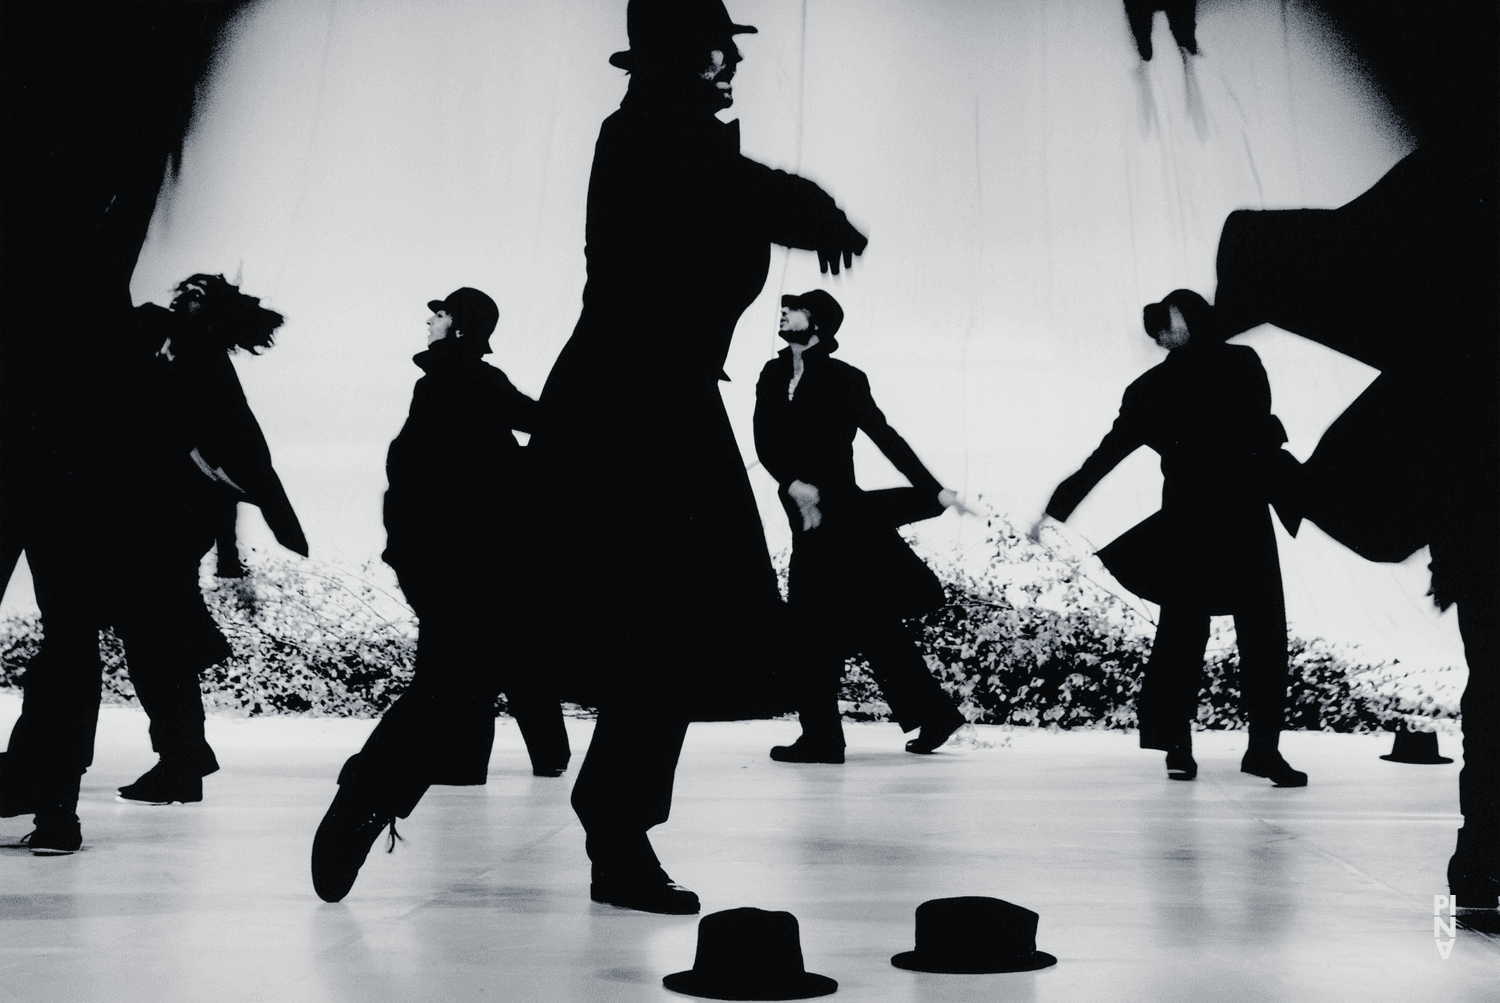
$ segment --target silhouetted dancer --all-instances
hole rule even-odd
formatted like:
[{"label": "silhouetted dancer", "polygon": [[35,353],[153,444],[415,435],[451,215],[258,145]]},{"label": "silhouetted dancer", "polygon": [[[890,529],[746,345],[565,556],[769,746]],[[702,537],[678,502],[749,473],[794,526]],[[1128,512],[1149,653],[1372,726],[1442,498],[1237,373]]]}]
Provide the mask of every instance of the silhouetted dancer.
[{"label": "silhouetted dancer", "polygon": [[255,354],[271,346],[283,318],[218,275],[196,274],[178,285],[170,310],[149,304],[139,308],[137,391],[141,404],[123,424],[118,479],[125,486],[121,535],[134,555],[128,564],[136,578],[116,598],[113,624],[124,646],[132,684],[151,721],[150,736],[160,761],[136,782],[120,789],[121,799],[155,804],[202,801],[202,778],[220,768],[204,736],[205,719],[199,684],[200,671],[228,657],[231,649],[206,609],[198,583],[200,559],[215,542],[224,511],[242,500],[258,506],[280,544],[306,557],[307,542],[273,465],[263,433],[247,401],[229,354],[241,348]]},{"label": "silhouetted dancer", "polygon": [[1161,11],[1165,13],[1170,31],[1179,48],[1186,54],[1197,54],[1196,31],[1196,0],[1124,0],[1126,16],[1141,59],[1148,62],[1153,58],[1152,30],[1155,13]]},{"label": "silhouetted dancer", "polygon": [[269,347],[282,318],[218,276],[196,275],[178,285],[170,310],[149,303],[132,311],[111,371],[118,390],[97,431],[99,442],[90,455],[94,484],[109,486],[110,502],[96,531],[81,525],[81,538],[113,543],[115,563],[129,574],[124,583],[87,607],[62,606],[80,622],[56,618],[57,575],[85,573],[52,557],[53,538],[42,534],[35,543],[38,595],[48,636],[58,622],[60,643],[48,644],[26,672],[22,715],[14,727],[5,759],[4,814],[37,811],[39,832],[51,839],[43,821],[46,805],[61,797],[73,821],[80,776],[90,763],[100,696],[98,630],[111,624],[122,641],[132,685],[150,720],[150,738],[160,761],[139,780],[120,789],[121,799],[155,804],[202,801],[202,777],[219,769],[206,739],[199,673],[230,655],[229,645],[206,609],[198,583],[200,559],[213,544],[216,518],[235,498],[259,505],[281,544],[305,555],[307,544],[270,461],[269,451],[227,353]]},{"label": "silhouetted dancer", "polygon": [[[1428,95],[1455,119],[1452,131],[1404,158],[1368,191],[1341,208],[1234,212],[1226,220],[1218,246],[1216,308],[1224,337],[1267,321],[1380,369],[1380,376],[1330,425],[1304,467],[1305,517],[1368,560],[1397,563],[1430,546],[1433,600],[1443,609],[1455,604],[1469,672],[1461,703],[1465,758],[1458,785],[1463,822],[1446,876],[1461,905],[1494,910],[1500,902],[1500,286],[1499,133],[1473,123],[1495,121],[1496,8],[1486,4],[1487,31],[1475,26],[1487,79],[1485,89],[1457,95],[1440,89]],[[1496,929],[1500,921],[1493,913],[1484,922]]]},{"label": "silhouetted dancer", "polygon": [[631,0],[626,15],[631,48],[610,58],[632,74],[622,106],[604,122],[596,145],[587,206],[587,279],[580,318],[541,394],[542,420],[532,443],[549,493],[555,621],[543,628],[566,643],[576,681],[600,716],[572,795],[593,865],[593,900],[655,912],[696,913],[697,895],[672,883],[653,852],[646,830],[668,819],[674,771],[689,720],[747,716],[746,701],[761,692],[772,668],[785,660],[785,604],[781,602],[750,483],[717,387],[736,323],[765,284],[772,243],[812,249],[836,272],[867,244],[828,195],[810,181],[769,168],[739,154],[738,123],[721,123],[714,114],[732,103],[731,82],[740,57],[731,36],[755,29],[733,24],[720,0]]},{"label": "silhouetted dancer", "polygon": [[0,580],[8,578],[22,549],[26,553],[44,631],[40,652],[26,669],[22,726],[0,764],[0,816],[35,814],[37,827],[25,840],[37,855],[72,853],[83,840],[76,812],[80,775],[91,765],[102,675],[98,631],[110,621],[104,606],[114,590],[135,585],[99,570],[129,567],[110,516],[123,493],[118,481],[109,480],[113,432],[122,412],[138,406],[137,388],[120,374],[132,365],[123,331],[136,325],[129,286],[165,174],[177,172],[197,93],[224,24],[246,5],[228,2],[209,4],[96,5],[85,12],[70,4],[0,4],[0,81],[8,142],[35,155],[9,157],[1,190],[0,286],[8,303],[44,303],[61,319],[44,336],[31,324],[0,324]]},{"label": "silhouetted dancer", "polygon": [[1280,499],[1296,460],[1280,448],[1287,435],[1272,411],[1270,386],[1257,354],[1250,347],[1227,345],[1214,332],[1212,308],[1196,292],[1178,290],[1143,311],[1144,328],[1170,356],[1128,386],[1113,428],[1079,470],[1055,489],[1045,514],[1063,522],[1105,475],[1143,444],[1161,455],[1162,509],[1102,549],[1098,556],[1128,589],[1161,606],[1160,621],[1138,702],[1141,748],[1166,750],[1169,777],[1192,781],[1198,768],[1192,756],[1191,722],[1195,720],[1211,614],[1233,614],[1239,647],[1241,683],[1249,725],[1249,746],[1240,770],[1271,779],[1277,787],[1305,787],[1308,775],[1290,767],[1278,752],[1287,696],[1287,630],[1280,568],[1269,504]]},{"label": "silhouetted dancer", "polygon": [[484,785],[495,734],[496,696],[503,689],[527,746],[535,775],[557,777],[565,770],[571,755],[560,706],[530,655],[529,592],[534,588],[529,531],[522,531],[525,497],[533,483],[512,430],[532,431],[538,404],[514,387],[502,371],[484,361],[499,312],[490,296],[467,286],[429,304],[428,348],[412,359],[425,372],[415,385],[408,419],[388,451],[384,517],[388,541],[382,558],[396,570],[402,591],[418,617],[420,630],[413,681],[383,717],[359,753],[348,759],[339,777],[339,791],[317,831],[312,850],[312,874],[316,892],[328,902],[347,895],[376,837],[397,818],[407,818],[430,785]]},{"label": "silhouetted dancer", "polygon": [[[772,747],[771,758],[782,762],[843,763],[845,744],[837,697],[847,657],[863,653],[902,731],[922,730],[905,746],[909,753],[931,753],[967,721],[930,672],[921,653],[918,618],[944,605],[942,584],[898,534],[898,525],[936,516],[958,501],[956,493],[941,486],[875,405],[865,373],[831,356],[844,315],[839,303],[824,290],[782,297],[780,336],[790,344],[763,368],[758,381],[754,426],[757,454],[775,480],[794,535],[788,594],[799,640],[810,654],[797,701],[803,734],[791,745]],[[870,492],[859,489],[854,476],[853,439],[862,429],[913,487]]]}]

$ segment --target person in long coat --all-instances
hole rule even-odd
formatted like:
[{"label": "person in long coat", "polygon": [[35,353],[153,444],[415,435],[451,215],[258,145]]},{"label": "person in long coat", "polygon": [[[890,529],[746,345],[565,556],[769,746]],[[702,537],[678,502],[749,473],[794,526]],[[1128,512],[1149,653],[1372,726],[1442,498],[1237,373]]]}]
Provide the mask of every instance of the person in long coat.
[{"label": "person in long coat", "polygon": [[867,243],[827,194],[811,181],[764,166],[740,154],[738,122],[720,123],[714,113],[732,104],[732,81],[739,58],[732,36],[756,29],[731,22],[721,0],[631,0],[626,13],[631,48],[610,58],[632,74],[622,105],[600,127],[589,186],[586,229],[587,280],[582,313],[540,396],[542,415],[532,443],[547,496],[555,622],[546,628],[572,655],[573,692],[599,709],[599,720],[573,792],[573,804],[586,831],[594,900],[656,912],[696,913],[697,895],[672,883],[653,851],[646,831],[669,817],[673,773],[690,718],[743,716],[779,652],[784,612],[745,467],[717,387],[736,323],[766,281],[772,243],[817,250],[826,268],[849,262]]},{"label": "person in long coat", "polygon": [[[94,541],[110,541],[124,583],[89,606],[86,619],[58,632],[80,649],[65,654],[49,647],[27,667],[23,713],[14,726],[0,779],[0,814],[37,814],[31,846],[61,852],[81,841],[75,809],[81,775],[92,763],[101,681],[97,660],[98,630],[112,625],[123,643],[131,681],[150,722],[150,740],[160,760],[137,781],[120,789],[122,800],[154,804],[202,801],[202,778],[220,768],[204,733],[205,718],[199,685],[200,671],[230,656],[230,646],[209,614],[198,586],[199,562],[214,542],[214,525],[226,506],[241,500],[259,506],[281,545],[306,556],[308,546],[228,355],[238,347],[255,352],[270,346],[283,318],[220,277],[197,274],[178,284],[170,309],[150,304],[135,309],[117,347],[112,392],[91,458],[93,484],[111,486],[111,498]],[[51,559],[43,535],[36,540],[38,593],[44,617],[54,614],[57,573],[82,574]]]},{"label": "person in long coat", "polygon": [[[839,303],[822,289],[798,296],[783,296],[780,334],[790,345],[764,366],[757,384],[754,430],[757,455],[775,480],[794,536],[789,573],[789,603],[797,624],[797,640],[810,652],[797,703],[803,732],[792,745],[772,747],[771,758],[785,762],[843,763],[845,742],[836,697],[847,657],[864,654],[902,731],[922,730],[906,746],[907,752],[931,753],[967,721],[928,669],[921,653],[918,618],[942,606],[946,598],[940,582],[897,533],[898,525],[937,516],[956,501],[956,493],[942,487],[877,407],[864,372],[831,356],[844,315]],[[868,493],[856,485],[852,441],[861,429],[912,486]]]},{"label": "person in long coat", "polygon": [[1304,787],[1308,776],[1291,768],[1278,751],[1287,695],[1287,631],[1283,592],[1270,503],[1292,507],[1286,492],[1296,461],[1281,448],[1287,435],[1272,411],[1269,382],[1255,350],[1214,337],[1212,308],[1196,293],[1180,289],[1144,310],[1144,328],[1170,355],[1128,386],[1113,428],[1079,470],[1060,484],[1048,502],[1046,515],[1063,522],[1101,479],[1141,445],[1161,455],[1162,509],[1102,549],[1098,556],[1126,587],[1161,606],[1160,620],[1138,704],[1141,748],[1166,750],[1169,777],[1190,781],[1197,775],[1190,742],[1212,614],[1234,615],[1250,745],[1240,765],[1243,772],[1269,778],[1279,787]]},{"label": "person in long coat", "polygon": [[325,901],[339,901],[348,893],[377,835],[397,818],[407,818],[431,784],[484,785],[494,738],[496,697],[503,688],[531,755],[534,775],[556,777],[564,772],[571,755],[559,703],[536,674],[527,612],[533,583],[524,494],[532,488],[524,451],[511,432],[534,430],[538,404],[515,387],[503,371],[483,361],[499,314],[493,299],[467,286],[430,303],[429,346],[412,360],[425,373],[416,383],[407,420],[388,450],[384,518],[388,542],[382,558],[396,571],[401,589],[420,621],[414,679],[340,773],[339,791],[317,831],[311,855],[315,890]]},{"label": "person in long coat", "polygon": [[202,777],[218,770],[218,763],[204,736],[204,715],[198,679],[202,670],[230,656],[229,645],[207,611],[198,587],[199,561],[212,545],[225,508],[243,501],[258,506],[280,544],[306,557],[308,544],[272,462],[270,451],[229,357],[234,350],[257,353],[271,346],[282,318],[218,275],[197,274],[180,283],[169,310],[149,303],[137,309],[140,374],[132,383],[139,405],[120,426],[117,481],[129,486],[119,512],[120,534],[138,581],[116,597],[113,624],[124,645],[133,686],[151,721],[150,738],[160,761],[137,781],[120,789],[121,799],[151,803],[202,800]]},{"label": "person in long coat", "polygon": [[[1496,190],[1500,167],[1495,131],[1471,125],[1494,118],[1494,8],[1488,8],[1488,33],[1476,32],[1490,84],[1462,96],[1485,107],[1471,117],[1466,102],[1450,105],[1457,132],[1424,145],[1398,163],[1369,190],[1339,209],[1237,211],[1226,218],[1218,246],[1216,309],[1224,338],[1267,321],[1379,369],[1381,375],[1329,426],[1303,468],[1305,518],[1371,562],[1400,562],[1430,546],[1431,596],[1443,610],[1455,605],[1469,673],[1461,700],[1464,764],[1459,776],[1459,804],[1464,820],[1446,870],[1450,891],[1468,906],[1493,910],[1500,904],[1500,237]],[[1493,911],[1482,921],[1500,927]]]}]

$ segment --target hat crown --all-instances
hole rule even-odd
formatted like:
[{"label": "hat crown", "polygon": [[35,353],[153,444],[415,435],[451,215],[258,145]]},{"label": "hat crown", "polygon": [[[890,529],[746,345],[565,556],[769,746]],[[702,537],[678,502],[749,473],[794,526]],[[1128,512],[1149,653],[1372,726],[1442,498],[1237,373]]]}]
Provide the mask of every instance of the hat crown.
[{"label": "hat crown", "polygon": [[726,39],[745,28],[733,23],[722,0],[630,0],[626,10],[627,34],[632,48],[650,47],[659,43],[691,39],[720,38]]},{"label": "hat crown", "polygon": [[986,957],[1024,957],[1036,951],[1035,936],[1039,919],[1038,914],[1021,906],[991,897],[964,896],[923,902],[916,910],[916,952],[931,958],[964,961]]},{"label": "hat crown", "polygon": [[794,915],[784,911],[770,911],[746,907],[723,911],[705,916],[699,923],[698,942],[693,971],[698,973],[727,976],[753,983],[782,981],[805,973],[800,943],[799,925]]}]

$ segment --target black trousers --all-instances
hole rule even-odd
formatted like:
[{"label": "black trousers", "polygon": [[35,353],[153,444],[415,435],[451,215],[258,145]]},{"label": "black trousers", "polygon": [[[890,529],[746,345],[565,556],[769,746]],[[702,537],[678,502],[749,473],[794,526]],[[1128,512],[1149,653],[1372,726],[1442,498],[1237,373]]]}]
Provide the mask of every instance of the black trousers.
[{"label": "black trousers", "polygon": [[[1196,719],[1206,646],[1210,635],[1210,614],[1205,610],[1172,603],[1162,605],[1157,633],[1144,675],[1138,706],[1141,747],[1166,750],[1189,734],[1191,722]],[[1287,693],[1287,633],[1284,601],[1279,591],[1268,590],[1233,612],[1240,656],[1241,690],[1249,724],[1249,742],[1253,749],[1275,750],[1284,722]]]},{"label": "black trousers", "polygon": [[1477,856],[1490,861],[1492,870],[1500,867],[1500,593],[1492,592],[1464,597],[1457,602],[1458,619],[1470,675],[1461,699],[1464,763],[1459,776],[1460,809],[1463,815],[1466,839]]},{"label": "black trousers", "polygon": [[798,699],[799,717],[807,740],[821,745],[845,745],[837,700],[847,658],[860,653],[866,658],[895,719],[905,732],[952,716],[958,708],[930,672],[921,653],[918,623],[887,614],[850,611],[798,611],[799,640],[809,654]]},{"label": "black trousers", "polygon": [[669,819],[675,771],[689,722],[686,713],[667,702],[617,700],[600,709],[591,743],[572,792],[572,804],[586,832],[586,848],[597,878],[602,874],[618,874],[645,881],[661,877],[660,866],[645,833],[651,828]]},{"label": "black trousers", "polygon": [[207,775],[219,767],[204,737],[204,711],[198,682],[200,670],[223,657],[228,648],[209,618],[196,585],[196,570],[157,563],[128,585],[129,600],[106,611],[93,588],[79,585],[80,569],[93,559],[81,536],[39,533],[27,550],[43,627],[42,647],[23,677],[23,710],[12,731],[0,783],[0,814],[23,814],[44,807],[76,805],[82,775],[92,764],[102,685],[98,632],[113,619],[125,645],[127,664],[136,693],[149,717],[152,747],[165,761],[178,763]]},{"label": "black trousers", "polygon": [[522,675],[529,665],[506,665],[498,648],[509,643],[514,661],[528,662],[527,648],[507,639],[492,605],[459,595],[437,595],[402,577],[402,589],[418,614],[420,627],[413,682],[384,715],[359,753],[346,762],[339,779],[340,784],[357,784],[363,793],[399,817],[407,817],[431,785],[483,785],[495,733],[495,698],[504,690],[534,767],[566,766],[570,752],[560,704],[542,681]]}]

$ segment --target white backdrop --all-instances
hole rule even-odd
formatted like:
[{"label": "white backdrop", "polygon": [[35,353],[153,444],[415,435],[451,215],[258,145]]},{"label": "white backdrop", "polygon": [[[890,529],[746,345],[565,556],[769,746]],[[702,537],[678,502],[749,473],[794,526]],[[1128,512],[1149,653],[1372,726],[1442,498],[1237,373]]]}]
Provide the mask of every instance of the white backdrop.
[{"label": "white backdrop", "polygon": [[[1153,63],[1139,63],[1119,0],[730,0],[731,16],[761,29],[738,40],[745,57],[734,87],[746,154],[821,182],[871,238],[868,253],[842,278],[820,277],[812,254],[778,252],[765,293],[742,318],[723,391],[749,464],[754,376],[774,350],[777,296],[824,285],[847,309],[841,357],[869,372],[878,403],[944,483],[1027,520],[1106,432],[1126,384],[1162,357],[1139,329],[1140,306],[1181,285],[1213,296],[1215,244],[1226,213],[1240,207],[1337,206],[1363,191],[1411,148],[1406,133],[1332,36],[1300,4],[1265,0],[1199,3],[1199,56],[1184,63],[1158,17]],[[605,59],[626,44],[623,0],[545,4],[488,0],[264,0],[240,18],[218,58],[177,179],[165,188],[132,286],[137,301],[166,302],[171,285],[193,271],[222,271],[289,317],[274,351],[236,363],[317,557],[357,563],[380,552],[384,449],[404,420],[429,301],[465,284],[489,291],[503,310],[492,360],[534,396],[576,321],[584,279],[583,229],[587,180],[598,123],[617,106],[627,79]],[[1425,554],[1398,568],[1364,563],[1310,527],[1281,545],[1294,631],[1361,643],[1373,654],[1419,664],[1461,664],[1455,625],[1425,601]],[[1305,458],[1329,422],[1374,376],[1373,370],[1286,333],[1265,328],[1242,337],[1262,354],[1294,452]],[[1158,506],[1156,457],[1142,450],[1102,484],[1069,524],[1099,545]],[[951,514],[921,528],[930,546],[971,545],[984,530]],[[773,550],[790,540],[768,476],[753,472]],[[901,481],[864,441],[857,456],[866,487]],[[241,517],[247,540],[272,545],[252,512]],[[666,327],[639,347],[650,353],[681,332]],[[599,484],[599,512],[607,520],[611,485]],[[661,261],[662,290],[673,286],[673,261]],[[24,577],[5,603],[27,605]]]}]

